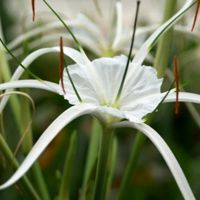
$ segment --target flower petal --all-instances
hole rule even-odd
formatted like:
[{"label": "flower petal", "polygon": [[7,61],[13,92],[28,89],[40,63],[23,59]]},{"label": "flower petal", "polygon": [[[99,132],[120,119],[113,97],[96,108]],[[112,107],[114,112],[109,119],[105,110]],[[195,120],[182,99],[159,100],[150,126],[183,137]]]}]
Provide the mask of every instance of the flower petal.
[{"label": "flower petal", "polygon": [[116,24],[116,33],[115,37],[113,41],[112,47],[113,49],[117,49],[118,46],[121,39],[122,33],[122,23],[123,25],[122,20],[122,3],[119,1],[117,1],[116,4],[116,19],[117,17],[116,21],[117,19]]},{"label": "flower petal", "polygon": [[[92,103],[96,105],[102,105],[111,106],[116,97],[125,67],[127,57],[123,56],[119,56],[112,58],[100,58],[92,61],[90,69],[79,64],[68,66],[69,73],[83,101],[83,102]],[[64,74],[64,84],[68,91],[65,96],[66,100],[67,98],[71,104],[79,104],[79,102],[74,91],[72,87],[68,76],[66,72]],[[94,74],[98,75],[98,82],[99,83],[95,84],[97,81]],[[91,67],[92,67],[93,72],[90,71]]]},{"label": "flower petal", "polygon": [[186,200],[195,200],[195,198],[190,187],[186,178],[179,164],[174,155],[168,146],[159,134],[153,129],[149,126],[145,124],[139,124],[131,122],[122,122],[120,123],[115,125],[115,127],[126,127],[135,128],[140,131],[149,138],[159,151],[166,162],[171,172],[174,177],[179,188],[183,196]]},{"label": "flower petal", "polygon": [[165,94],[160,92],[161,85],[162,83],[162,79],[158,79],[157,77],[157,73],[155,69],[151,67],[136,65],[138,64],[131,62],[130,67],[133,73],[132,76],[128,73],[127,77],[122,93],[120,103],[120,110],[121,110],[126,113],[126,116],[132,121],[132,117],[140,119],[146,115],[154,110],[160,102],[164,95]]},{"label": "flower petal", "polygon": [[[200,104],[200,95],[198,94],[186,92],[179,92],[179,101],[182,102],[187,102]],[[166,98],[164,101],[166,103],[171,102],[175,102],[176,100],[176,93],[170,93]]]},{"label": "flower petal", "polygon": [[172,26],[173,26],[175,22],[177,22],[190,7],[195,4],[197,0],[187,0],[186,2],[180,10],[172,17],[158,28],[146,41],[142,46],[138,52],[136,54],[133,60],[133,62],[137,63],[141,65],[143,62],[145,58],[151,49],[153,47],[160,36],[162,34]]},{"label": "flower petal", "polygon": [[78,106],[74,106],[70,108],[64,112],[52,122],[52,124],[45,130],[31,150],[27,156],[18,169],[10,179],[0,186],[0,190],[4,189],[10,186],[20,179],[29,169],[42,153],[44,150],[48,145],[57,135],[60,131],[61,130],[74,119],[80,116],[91,113],[95,108],[95,107],[87,105],[80,105]]},{"label": "flower petal", "polygon": [[[28,55],[22,62],[23,66],[28,68],[31,63],[36,59],[41,56],[45,54],[55,52],[59,52],[60,50],[60,48],[58,47],[54,47],[50,48],[43,48],[36,51]],[[74,49],[68,47],[64,47],[64,54],[68,56],[72,59],[77,63],[82,64],[84,63],[84,59],[81,53],[77,51]],[[23,74],[24,70],[21,66],[18,66],[11,79],[11,81],[14,81],[19,79],[22,74]],[[6,97],[3,97],[1,102],[0,105],[1,111],[3,110],[8,100],[9,96],[4,96]],[[10,89],[6,91],[13,91]]]},{"label": "flower petal", "polygon": [[29,79],[28,80],[24,80],[12,81],[0,84],[0,90],[14,89],[19,88],[32,88],[41,89],[49,91],[56,93],[60,94],[59,93],[60,89],[61,90],[59,85],[55,83],[47,81],[39,82],[41,81]]}]

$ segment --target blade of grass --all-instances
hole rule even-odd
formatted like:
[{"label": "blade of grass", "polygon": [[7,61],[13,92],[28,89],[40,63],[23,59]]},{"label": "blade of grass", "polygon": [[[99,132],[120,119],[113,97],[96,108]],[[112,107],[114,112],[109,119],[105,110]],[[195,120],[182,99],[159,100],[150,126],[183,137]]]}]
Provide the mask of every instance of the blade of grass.
[{"label": "blade of grass", "polygon": [[[8,163],[10,163],[16,170],[19,166],[19,165],[13,154],[11,150],[4,139],[0,133],[0,149],[3,154],[5,157]],[[26,190],[32,198],[32,199],[39,200],[40,200],[40,197],[39,196],[33,187],[29,180],[25,175],[22,179],[22,182],[25,189],[26,187]]]},{"label": "blade of grass", "polygon": [[106,189],[107,181],[106,173],[108,169],[108,161],[110,150],[111,150],[110,147],[112,144],[114,137],[113,130],[107,128],[105,126],[101,136],[101,140],[100,144],[98,160],[96,173],[94,190],[93,193],[93,200],[101,200],[105,199]]},{"label": "blade of grass", "polygon": [[104,182],[107,184],[103,185],[106,187],[105,191],[106,189],[105,195],[105,199],[109,199],[109,193],[112,183],[113,178],[116,165],[117,151],[117,138],[115,137],[113,141],[113,143],[111,147],[112,151],[110,153],[109,157],[110,157],[109,159],[107,177],[106,175],[107,180]]},{"label": "blade of grass", "polygon": [[96,119],[94,119],[92,124],[92,128],[90,140],[87,156],[86,164],[84,173],[82,189],[81,190],[80,200],[84,200],[87,199],[88,195],[87,195],[89,187],[90,181],[91,176],[93,171],[94,170],[97,159],[99,146],[100,136],[102,129],[99,123]]},{"label": "blade of grass", "polygon": [[74,131],[71,136],[70,139],[69,147],[68,152],[67,152],[65,161],[63,174],[61,182],[60,190],[59,191],[58,200],[69,200],[70,198],[70,187],[72,175],[73,169],[74,160],[77,148],[77,133],[78,132]]}]

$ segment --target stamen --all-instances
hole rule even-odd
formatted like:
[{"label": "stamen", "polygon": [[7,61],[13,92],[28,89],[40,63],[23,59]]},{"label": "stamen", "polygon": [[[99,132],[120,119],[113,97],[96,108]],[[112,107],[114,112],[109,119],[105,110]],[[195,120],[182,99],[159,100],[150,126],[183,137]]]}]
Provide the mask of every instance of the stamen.
[{"label": "stamen", "polygon": [[136,12],[134,21],[133,32],[131,42],[130,50],[129,51],[128,58],[125,69],[122,80],[120,86],[120,87],[117,94],[115,102],[116,101],[118,101],[123,88],[126,76],[128,71],[129,65],[131,58],[133,47],[134,43],[135,35],[137,24],[138,14],[139,12],[140,0],[137,1]]},{"label": "stamen", "polygon": [[34,22],[35,18],[35,0],[31,0],[32,8],[32,19]]},{"label": "stamen", "polygon": [[66,92],[65,91],[63,79],[63,74],[64,64],[64,60],[63,45],[63,39],[64,38],[60,37],[60,55],[59,70],[59,77],[61,81],[61,86],[64,93],[65,95]]},{"label": "stamen", "polygon": [[178,61],[176,56],[175,56],[173,61],[174,63],[174,74],[176,89],[176,100],[175,109],[175,113],[178,114],[179,110],[179,66]]},{"label": "stamen", "polygon": [[198,0],[196,9],[194,18],[191,31],[193,31],[196,23],[198,14],[199,12],[200,4],[200,0]]}]

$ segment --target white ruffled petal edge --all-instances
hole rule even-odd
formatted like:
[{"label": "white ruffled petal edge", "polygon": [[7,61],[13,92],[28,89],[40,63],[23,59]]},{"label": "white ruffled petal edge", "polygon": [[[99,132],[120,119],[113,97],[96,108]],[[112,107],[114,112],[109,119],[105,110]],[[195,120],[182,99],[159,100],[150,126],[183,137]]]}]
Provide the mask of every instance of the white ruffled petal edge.
[{"label": "white ruffled petal edge", "polygon": [[94,106],[86,105],[80,105],[78,106],[74,106],[65,111],[55,119],[49,127],[45,130],[31,150],[18,169],[4,184],[0,185],[0,190],[4,189],[10,186],[20,179],[29,169],[42,153],[44,150],[48,145],[58,134],[63,128],[73,120],[78,117],[86,114],[90,114],[95,108]]},{"label": "white ruffled petal edge", "polygon": [[179,188],[185,200],[195,200],[194,194],[193,194],[191,189],[185,176],[179,164],[174,155],[168,146],[159,134],[153,129],[149,126],[143,123],[139,124],[132,122],[122,122],[117,124],[113,127],[127,127],[134,128],[140,131],[151,140],[151,141],[156,147],[159,151],[166,162],[171,172],[174,177]]}]

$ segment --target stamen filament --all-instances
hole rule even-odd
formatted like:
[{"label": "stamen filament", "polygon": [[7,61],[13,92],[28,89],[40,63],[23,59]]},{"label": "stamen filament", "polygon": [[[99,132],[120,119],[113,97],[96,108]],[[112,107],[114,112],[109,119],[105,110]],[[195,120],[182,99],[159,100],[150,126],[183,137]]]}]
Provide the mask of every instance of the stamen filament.
[{"label": "stamen filament", "polygon": [[70,28],[64,21],[56,12],[50,5],[46,0],[43,0],[43,1],[47,6],[54,14],[60,21],[64,26],[69,33],[73,39],[78,48],[81,52],[84,52],[81,45],[76,37],[73,33]]},{"label": "stamen filament", "polygon": [[59,75],[61,82],[61,86],[64,93],[65,95],[66,92],[64,87],[63,76],[64,63],[64,59],[63,46],[63,39],[64,38],[60,37],[60,55],[59,70]]},{"label": "stamen filament", "polygon": [[194,18],[192,26],[191,31],[193,31],[196,23],[199,11],[200,7],[200,0],[198,0],[196,9]]},{"label": "stamen filament", "polygon": [[31,0],[32,8],[32,19],[34,22],[35,18],[35,0]]},{"label": "stamen filament", "polygon": [[18,59],[11,51],[3,41],[0,37],[0,41],[6,50],[18,64],[19,65],[26,71],[28,72],[28,74],[37,80],[43,81],[42,80],[41,78],[37,76],[33,73],[21,63]]},{"label": "stamen filament", "polygon": [[[75,85],[73,81],[69,72],[68,68],[66,66],[66,71],[71,84],[73,88],[78,99],[81,104],[83,101],[81,97],[78,92],[78,90],[77,90]],[[65,61],[65,60],[64,59],[64,61]],[[66,65],[66,62],[65,63]]]},{"label": "stamen filament", "polygon": [[137,24],[138,14],[139,12],[140,0],[138,0],[137,3],[136,12],[134,21],[133,32],[132,36],[130,49],[129,51],[128,58],[125,69],[122,79],[117,95],[115,101],[116,103],[119,99],[121,94],[125,81],[126,76],[128,71],[129,65],[131,58],[133,47],[134,43],[135,35]]},{"label": "stamen filament", "polygon": [[179,110],[179,67],[177,58],[175,55],[174,60],[174,68],[173,72],[174,70],[174,74],[176,89],[176,98],[175,109],[175,113],[178,114]]}]

